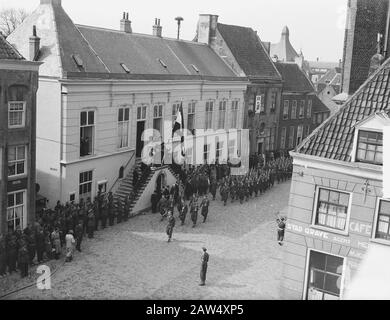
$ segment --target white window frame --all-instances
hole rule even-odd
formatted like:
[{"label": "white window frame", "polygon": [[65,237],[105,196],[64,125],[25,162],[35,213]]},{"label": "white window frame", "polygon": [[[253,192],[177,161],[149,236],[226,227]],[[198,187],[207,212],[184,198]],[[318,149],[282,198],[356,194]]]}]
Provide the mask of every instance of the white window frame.
[{"label": "white window frame", "polygon": [[[22,230],[27,227],[27,209],[28,211],[27,204],[27,190],[20,190],[16,191],[7,193],[6,206],[6,227],[8,230],[8,221],[9,223],[8,216],[8,209],[13,208],[20,207],[20,205],[11,207],[8,207],[8,197],[9,195],[13,195],[15,198],[15,194],[19,193],[23,193],[23,213],[21,219],[21,226]],[[15,221],[14,223],[14,228],[15,226]],[[15,220],[14,218],[13,222]]]},{"label": "white window frame", "polygon": [[108,190],[107,187],[108,189],[107,185],[108,187],[108,180],[104,179],[106,180],[99,181],[97,182],[96,193],[97,194],[98,194],[99,188],[100,185],[105,186],[105,191],[102,191],[102,194],[106,194]]},{"label": "white window frame", "polygon": [[[96,110],[92,109],[87,109],[85,110],[81,110],[79,114],[80,114],[79,128],[80,130],[80,136],[81,138],[81,134],[82,128],[92,127],[92,133],[91,154],[89,154],[81,156],[81,142],[80,140],[80,145],[79,156],[82,158],[90,157],[94,155],[95,151],[95,147],[96,127]],[[81,124],[81,115],[82,113],[86,113],[86,124],[84,125]],[[93,112],[94,116],[93,117],[93,124],[90,124],[89,121],[89,113],[92,112]]]},{"label": "white window frame", "polygon": [[212,129],[213,127],[213,119],[214,105],[214,101],[212,100],[208,100],[210,101],[206,101],[205,110],[205,130]]},{"label": "white window frame", "polygon": [[[312,210],[312,219],[310,228],[317,229],[339,234],[344,236],[348,236],[349,234],[349,229],[351,212],[353,196],[353,193],[348,191],[335,189],[336,188],[324,187],[326,186],[317,185],[315,191],[315,197],[314,206]],[[343,230],[336,229],[329,227],[318,225],[315,224],[316,219],[317,215],[317,210],[319,195],[319,190],[321,189],[325,189],[329,191],[332,191],[342,193],[349,194],[349,200],[348,204],[347,215],[345,225],[345,229]]]},{"label": "white window frame", "polygon": [[[196,101],[192,101],[188,103],[187,123],[187,129],[191,130],[196,129],[195,121],[196,119]],[[192,127],[191,129],[189,125],[190,115],[192,118]]]},{"label": "white window frame", "polygon": [[[23,128],[25,127],[26,113],[26,102],[24,101],[9,101],[8,104],[8,128],[10,129],[19,128]],[[11,125],[10,122],[10,114],[13,113],[19,113],[21,112],[22,114],[22,123],[17,125]],[[16,105],[18,104],[22,104],[23,108],[22,110],[11,110],[12,105]]]},{"label": "white window frame", "polygon": [[307,301],[308,285],[310,273],[309,266],[310,268],[310,259],[311,251],[313,251],[336,257],[342,258],[343,260],[343,268],[341,278],[340,293],[339,300],[343,300],[345,288],[345,278],[347,263],[347,257],[331,253],[321,250],[319,250],[311,248],[307,248],[305,273],[303,293],[302,299]]},{"label": "white window frame", "polygon": [[[94,195],[93,188],[94,190],[93,185],[94,170],[93,169],[87,170],[81,171],[79,172],[78,187],[79,187],[78,194],[79,202],[81,198],[85,198],[83,197],[81,197],[80,190],[81,185],[84,185],[88,183],[91,183],[91,187],[90,196],[92,202],[93,200]],[[84,181],[82,184],[80,181],[80,174],[86,173],[88,172],[92,172],[92,178],[86,182]]]},{"label": "white window frame", "polygon": [[[117,148],[120,149],[128,148],[129,147],[129,143],[130,121],[130,111],[131,111],[130,107],[124,106],[119,108],[118,107],[118,111],[117,118],[118,119],[117,130],[118,134],[117,135],[118,142],[117,143]],[[122,142],[124,137],[127,137],[127,141],[126,145],[121,146],[121,142]],[[125,133],[124,135],[123,130],[123,126],[127,124],[127,134]],[[128,111],[128,120],[125,120],[125,118],[126,108]],[[122,110],[122,118],[120,121],[119,116],[120,110]],[[122,133],[120,136],[120,127],[122,127]]]},{"label": "white window frame", "polygon": [[[364,163],[364,164],[377,166],[379,167],[383,166],[383,163],[381,164],[377,164],[363,161],[357,161],[357,155],[359,139],[359,132],[362,131],[378,133],[383,133],[383,130],[381,129],[374,129],[362,127],[360,128],[356,128],[354,138],[352,152],[352,162]],[[384,150],[383,150],[382,155],[383,158],[384,153]],[[384,146],[383,144],[382,147],[384,149]],[[382,162],[383,162],[383,159],[382,158]]]},{"label": "white window frame", "polygon": [[231,105],[231,116],[230,127],[233,128],[237,128],[238,118],[239,100],[232,100]]},{"label": "white window frame", "polygon": [[175,124],[178,107],[179,109],[181,105],[181,102],[176,102],[172,104],[172,127]]},{"label": "white window frame", "polygon": [[374,217],[374,221],[370,241],[375,242],[382,244],[390,245],[390,238],[389,240],[378,238],[376,238],[376,232],[378,225],[379,211],[380,203],[381,201],[385,201],[390,202],[390,199],[387,199],[382,197],[378,197],[376,203],[376,207]]},{"label": "white window frame", "polygon": [[300,102],[299,109],[299,114],[298,112],[299,119],[304,119],[305,117],[305,106],[306,104],[305,100],[301,100]]},{"label": "white window frame", "polygon": [[[300,144],[303,140],[304,132],[303,133],[304,129],[304,124],[303,126],[302,124],[297,126],[296,142],[295,144],[296,146]],[[299,142],[298,143],[298,138],[301,138]],[[298,129],[301,129],[300,135],[299,132],[300,130]]]},{"label": "white window frame", "polygon": [[148,105],[146,104],[142,104],[137,106],[137,111],[136,109],[137,115],[136,113],[137,122],[140,121],[146,121],[147,115],[147,109]]},{"label": "white window frame", "polygon": [[293,100],[292,102],[291,115],[291,119],[293,120],[297,119],[297,111],[298,105],[297,100]]},{"label": "white window frame", "polygon": [[[162,103],[155,103],[153,106],[153,128],[154,130],[158,130],[159,132],[155,138],[159,138],[162,137],[163,129],[163,124],[164,108],[164,104]],[[158,120],[160,121],[160,128],[158,129],[155,128],[155,121]],[[157,111],[157,112],[154,111],[158,110]]]},{"label": "white window frame", "polygon": [[228,101],[224,99],[219,102],[219,110],[218,125],[217,129],[223,129],[225,128],[226,120],[226,115],[227,103]]},{"label": "white window frame", "polygon": [[[14,163],[17,167],[17,163],[23,161],[24,164],[23,169],[23,173],[11,175],[8,174],[8,178],[11,179],[27,176],[28,175],[27,164],[28,158],[28,154],[27,145],[11,145],[13,146],[8,146],[7,154],[9,155],[9,149],[11,148],[15,148],[15,150],[16,160],[9,161],[7,155],[7,168],[9,167],[10,163]],[[24,159],[18,159],[17,155],[17,151],[19,147],[24,147]]]}]

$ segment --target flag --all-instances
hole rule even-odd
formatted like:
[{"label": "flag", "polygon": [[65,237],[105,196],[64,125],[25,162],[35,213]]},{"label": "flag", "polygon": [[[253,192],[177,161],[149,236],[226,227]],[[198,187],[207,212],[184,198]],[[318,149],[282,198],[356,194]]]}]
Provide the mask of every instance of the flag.
[{"label": "flag", "polygon": [[178,109],[177,108],[176,119],[173,128],[172,136],[174,136],[175,132],[179,130],[181,130],[180,137],[181,135],[181,152],[183,157],[185,156],[184,141],[185,140],[184,135],[184,125],[183,108],[183,104],[181,101],[181,103]]}]

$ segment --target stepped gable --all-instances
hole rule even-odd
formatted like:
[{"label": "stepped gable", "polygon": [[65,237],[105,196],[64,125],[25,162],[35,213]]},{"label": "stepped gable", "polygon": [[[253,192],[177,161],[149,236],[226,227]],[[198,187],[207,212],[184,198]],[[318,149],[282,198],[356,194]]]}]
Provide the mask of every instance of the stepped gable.
[{"label": "stepped gable", "polygon": [[23,56],[10,44],[0,32],[0,60],[25,60]]},{"label": "stepped gable", "polygon": [[294,63],[290,63],[276,62],[275,65],[279,72],[282,76],[283,82],[283,91],[294,92],[314,92],[315,90],[311,82],[307,77],[304,72],[300,69],[298,65]]},{"label": "stepped gable", "polygon": [[280,76],[256,32],[251,28],[218,23],[218,30],[243,71],[249,77],[262,79],[281,80]]},{"label": "stepped gable", "polygon": [[390,93],[390,59],[388,59],[359,89],[355,94],[350,97],[337,113],[330,117],[297,147],[296,152],[303,154],[343,161],[350,162],[355,130],[353,125],[379,111],[390,111],[389,105]]}]

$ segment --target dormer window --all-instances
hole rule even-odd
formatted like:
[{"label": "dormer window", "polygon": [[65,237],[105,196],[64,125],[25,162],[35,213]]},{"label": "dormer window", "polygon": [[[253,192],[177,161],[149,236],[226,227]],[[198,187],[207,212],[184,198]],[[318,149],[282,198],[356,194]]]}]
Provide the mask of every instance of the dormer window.
[{"label": "dormer window", "polygon": [[383,132],[378,132],[359,130],[358,137],[357,145],[356,162],[362,162],[375,164],[379,165],[383,165]]},{"label": "dormer window", "polygon": [[83,61],[79,55],[77,54],[73,54],[72,57],[76,65],[80,71],[83,71],[84,70],[84,66]]},{"label": "dormer window", "polygon": [[126,73],[130,73],[130,70],[124,63],[120,63],[121,66]]},{"label": "dormer window", "polygon": [[386,112],[382,111],[374,114],[362,120],[355,125],[355,131],[354,144],[351,156],[353,162],[359,162],[382,166],[383,164],[383,130],[384,126],[388,126],[390,123],[390,119]]},{"label": "dormer window", "polygon": [[166,68],[168,67],[162,59],[158,59],[158,60],[163,67]]}]

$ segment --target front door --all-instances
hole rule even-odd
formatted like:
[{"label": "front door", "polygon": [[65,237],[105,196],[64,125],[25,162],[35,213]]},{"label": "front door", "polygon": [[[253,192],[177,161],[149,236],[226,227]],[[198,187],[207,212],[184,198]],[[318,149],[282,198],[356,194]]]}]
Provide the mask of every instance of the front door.
[{"label": "front door", "polygon": [[142,141],[142,135],[144,131],[145,127],[145,121],[138,121],[137,124],[137,130],[136,149],[136,157],[141,157],[143,148],[144,146],[144,141]]}]

